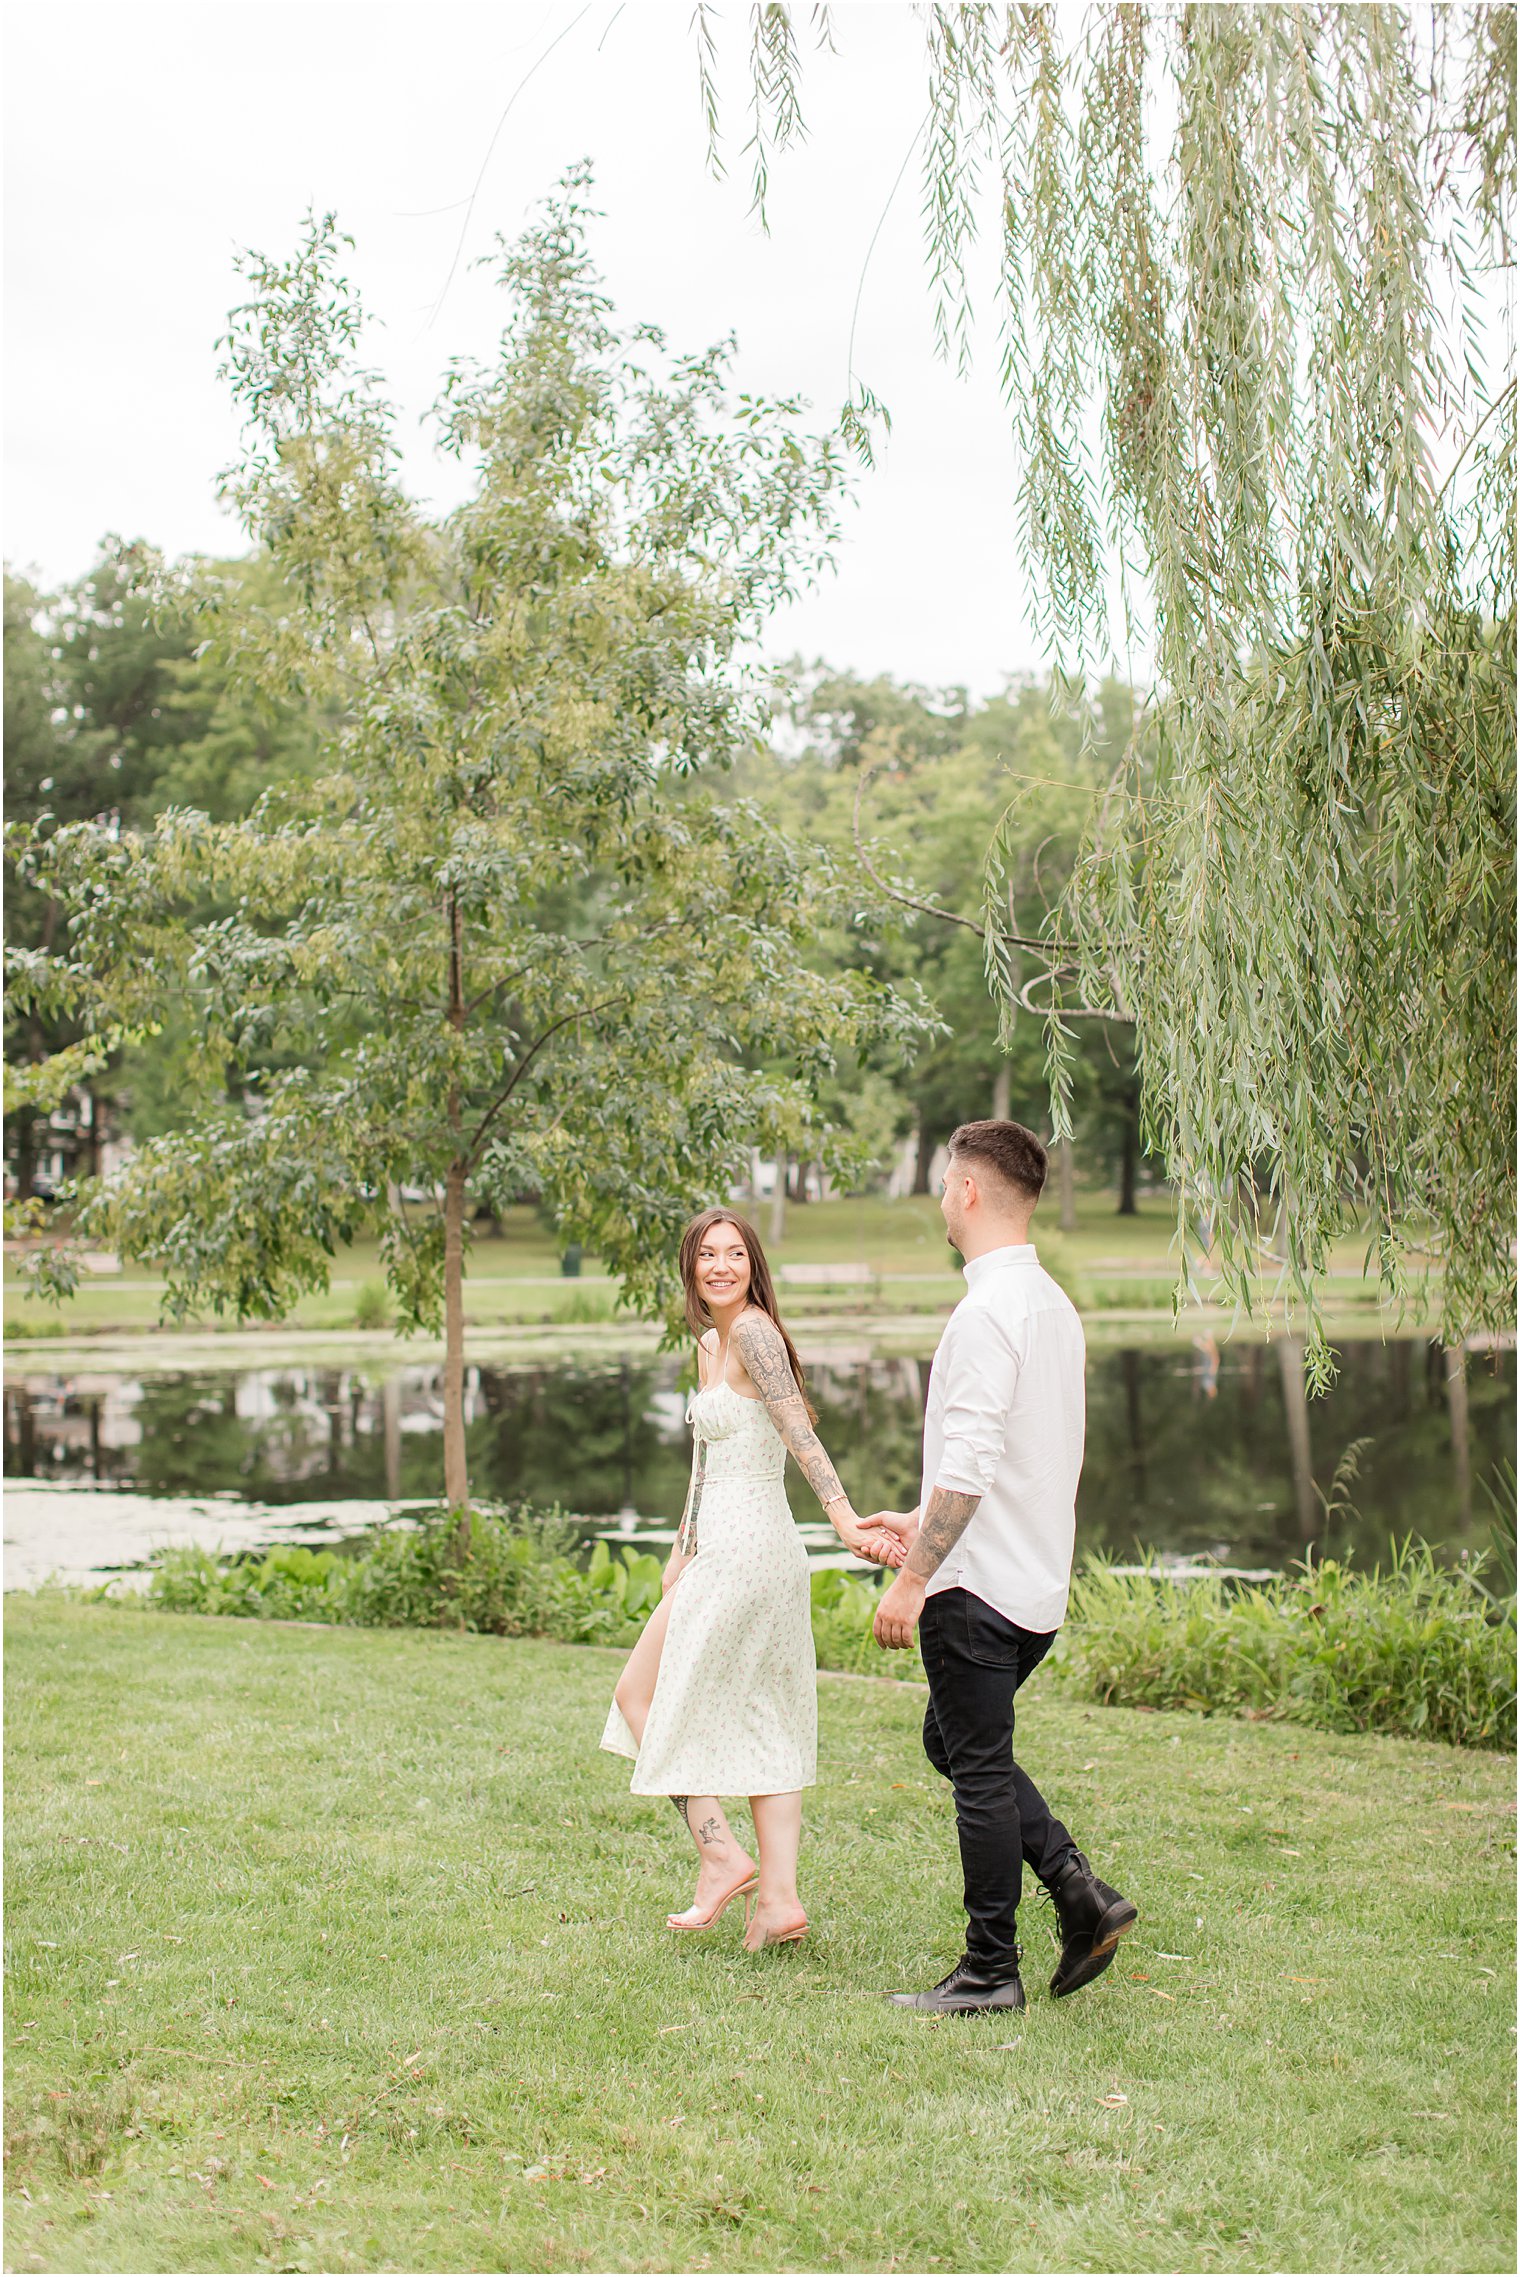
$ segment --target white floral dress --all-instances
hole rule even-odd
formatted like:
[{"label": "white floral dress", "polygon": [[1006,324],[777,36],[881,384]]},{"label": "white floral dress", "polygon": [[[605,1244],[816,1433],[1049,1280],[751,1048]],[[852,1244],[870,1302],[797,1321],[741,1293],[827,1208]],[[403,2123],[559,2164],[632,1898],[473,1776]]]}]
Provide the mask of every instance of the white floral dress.
[{"label": "white floral dress", "polygon": [[630,1791],[650,1795],[762,1795],[795,1791],[816,1782],[816,1664],[811,1631],[808,1561],[782,1483],[787,1451],[763,1403],[720,1381],[694,1394],[686,1417],[706,1449],[695,1553],[674,1586],[656,1686],[640,1746],[614,1700],[600,1745],[635,1760]]}]

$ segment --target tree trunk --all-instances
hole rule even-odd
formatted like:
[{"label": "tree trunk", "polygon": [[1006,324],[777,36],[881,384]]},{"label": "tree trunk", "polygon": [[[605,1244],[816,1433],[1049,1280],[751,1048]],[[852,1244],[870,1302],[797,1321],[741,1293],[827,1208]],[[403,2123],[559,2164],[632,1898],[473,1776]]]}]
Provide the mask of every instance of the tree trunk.
[{"label": "tree trunk", "polygon": [[29,1108],[20,1109],[15,1117],[16,1147],[14,1159],[14,1174],[18,1199],[23,1201],[31,1196],[36,1162],[35,1130],[36,1110]]},{"label": "tree trunk", "polygon": [[37,1451],[36,1418],[31,1392],[18,1385],[10,1393],[15,1424],[14,1444],[17,1456],[17,1471],[22,1478],[30,1478],[36,1475]]},{"label": "tree trunk", "polygon": [[991,1117],[995,1120],[1009,1120],[1011,1115],[1011,1071],[1006,1059],[1000,1062],[994,1080],[991,1109]]},{"label": "tree trunk", "polygon": [[83,1154],[85,1176],[92,1178],[99,1176],[101,1107],[99,1097],[87,1082],[82,1088],[84,1109],[88,1119],[84,1125]]},{"label": "tree trunk", "polygon": [[1125,1391],[1132,1488],[1137,1503],[1144,1500],[1146,1488],[1145,1446],[1141,1389],[1141,1354],[1133,1346],[1121,1349],[1120,1360]]},{"label": "tree trunk", "polygon": [[1473,1508],[1469,1424],[1469,1408],[1464,1349],[1460,1346],[1447,1349],[1445,1355],[1446,1389],[1452,1441],[1456,1495],[1459,1518],[1464,1529],[1471,1524]]},{"label": "tree trunk", "polygon": [[1320,1525],[1320,1509],[1314,1489],[1307,1396],[1304,1375],[1304,1346],[1301,1339],[1284,1337],[1277,1340],[1277,1358],[1288,1432],[1290,1456],[1300,1539],[1307,1546],[1316,1538]]},{"label": "tree trunk", "polygon": [[[451,1081],[448,1099],[448,1117],[457,1151],[446,1177],[444,1213],[445,1250],[444,1263],[445,1353],[444,1398],[444,1457],[446,1505],[458,1517],[461,1551],[468,1541],[469,1507],[463,1392],[464,1379],[463,1255],[465,1199],[468,1164],[462,1140],[462,1103],[456,1082]],[[463,956],[463,912],[457,896],[451,894],[448,907],[450,941],[447,992],[447,1017],[457,1034],[465,1026]]]},{"label": "tree trunk", "polygon": [[1139,1155],[1139,1104],[1138,1091],[1133,1091],[1126,1097],[1120,1172],[1120,1190],[1117,1215],[1137,1215],[1136,1186]]},{"label": "tree trunk", "polygon": [[766,1237],[772,1246],[780,1246],[785,1234],[788,1167],[788,1157],[784,1154],[778,1154],[775,1167],[775,1176]]},{"label": "tree trunk", "polygon": [[392,1369],[385,1379],[382,1390],[385,1490],[388,1500],[399,1501],[401,1494],[401,1475],[402,1440],[401,1429],[401,1378],[398,1370]]},{"label": "tree trunk", "polygon": [[930,1169],[936,1143],[926,1123],[921,1119],[918,1128],[914,1180],[912,1192],[916,1195],[927,1195],[930,1190]]},{"label": "tree trunk", "polygon": [[468,1526],[468,1489],[463,1395],[464,1387],[463,1240],[465,1173],[463,1163],[455,1162],[448,1172],[445,1195],[444,1307],[445,1313],[444,1433],[445,1500],[450,1509]]},{"label": "tree trunk", "polygon": [[1072,1139],[1065,1137],[1056,1142],[1055,1150],[1057,1162],[1059,1205],[1059,1230],[1064,1233],[1074,1233],[1077,1229],[1074,1170],[1074,1151]]}]

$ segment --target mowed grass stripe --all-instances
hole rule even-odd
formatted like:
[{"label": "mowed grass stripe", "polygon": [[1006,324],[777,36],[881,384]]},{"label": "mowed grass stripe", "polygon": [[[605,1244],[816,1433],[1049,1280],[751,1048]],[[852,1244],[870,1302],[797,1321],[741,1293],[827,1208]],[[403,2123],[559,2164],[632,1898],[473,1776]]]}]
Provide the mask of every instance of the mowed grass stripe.
[{"label": "mowed grass stripe", "polygon": [[46,1599],[9,1601],[9,2265],[18,2269],[1497,2269],[1513,2267],[1513,1762],[1503,1756],[1066,1703],[1034,1684],[1020,1713],[1020,1744],[1102,1870],[1139,1899],[1143,1921],[1099,1985],[1061,2005],[1043,1996],[1054,1950],[1045,1907],[1026,1906],[1028,2016],[924,2022],[886,2010],[880,1991],[930,1981],[957,1953],[960,1923],[949,1800],[918,1751],[919,1694],[893,1685],[822,1679],[821,1785],[810,1798],[803,1890],[816,1926],[805,1947],[750,1958],[734,1911],[712,1938],[675,1942],[659,1924],[690,1892],[673,1815],[626,1792],[626,1769],[595,1748],[617,1655],[540,1643],[204,1621]]}]

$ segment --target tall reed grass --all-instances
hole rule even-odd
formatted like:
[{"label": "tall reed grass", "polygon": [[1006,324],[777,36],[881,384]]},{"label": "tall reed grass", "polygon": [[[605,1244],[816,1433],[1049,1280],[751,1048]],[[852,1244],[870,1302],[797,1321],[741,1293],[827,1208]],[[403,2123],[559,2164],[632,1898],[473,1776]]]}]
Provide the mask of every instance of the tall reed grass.
[{"label": "tall reed grass", "polygon": [[1410,1540],[1393,1546],[1387,1567],[1362,1570],[1332,1558],[1313,1562],[1273,1583],[1243,1587],[1217,1576],[1179,1578],[1152,1564],[1140,1572],[1119,1572],[1106,1560],[1089,1561],[1074,1583],[1060,1666],[1064,1686],[1084,1698],[1133,1707],[1235,1712],[1300,1722],[1333,1731],[1390,1733],[1495,1749],[1513,1749],[1516,1738],[1516,1615],[1514,1599],[1497,1600],[1484,1584],[1485,1560],[1455,1567],[1442,1564],[1427,1545]]}]

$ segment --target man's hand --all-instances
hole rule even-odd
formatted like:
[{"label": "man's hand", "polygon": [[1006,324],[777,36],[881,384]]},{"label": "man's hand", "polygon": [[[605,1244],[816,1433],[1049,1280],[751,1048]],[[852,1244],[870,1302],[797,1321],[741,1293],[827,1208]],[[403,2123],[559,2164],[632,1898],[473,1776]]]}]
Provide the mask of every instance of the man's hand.
[{"label": "man's hand", "polygon": [[906,1544],[893,1532],[883,1526],[880,1518],[860,1519],[852,1513],[847,1517],[836,1518],[833,1522],[840,1540],[857,1556],[868,1561],[889,1566],[901,1566],[907,1554]]},{"label": "man's hand", "polygon": [[[900,1545],[904,1553],[911,1549],[919,1531],[920,1510],[916,1507],[908,1512],[881,1511],[858,1521],[859,1526],[869,1531],[874,1531],[878,1539],[884,1536]],[[879,1562],[901,1563],[902,1559],[895,1557],[880,1558]],[[878,1551],[868,1548],[861,1553],[868,1556],[879,1556]]]},{"label": "man's hand", "polygon": [[927,1592],[925,1580],[907,1570],[901,1570],[884,1592],[878,1605],[873,1623],[873,1633],[878,1644],[886,1650],[911,1648]]}]

